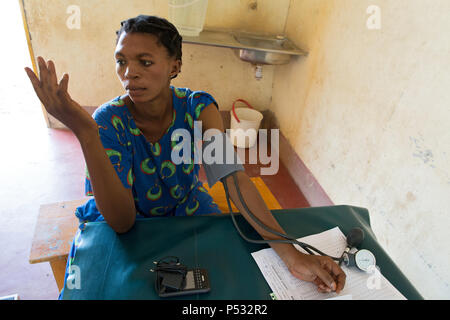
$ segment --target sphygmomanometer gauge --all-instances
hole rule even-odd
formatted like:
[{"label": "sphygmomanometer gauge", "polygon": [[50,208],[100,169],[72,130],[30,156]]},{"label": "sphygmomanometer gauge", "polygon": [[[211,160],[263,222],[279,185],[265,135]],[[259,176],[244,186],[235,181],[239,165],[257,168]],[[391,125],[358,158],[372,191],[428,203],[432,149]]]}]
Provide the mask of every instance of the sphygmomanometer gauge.
[{"label": "sphygmomanometer gauge", "polygon": [[348,253],[344,254],[344,261],[345,263],[348,267],[355,266],[359,269],[366,272],[369,272],[371,268],[376,266],[376,260],[374,255],[371,251],[364,249],[360,249],[362,250],[359,250],[354,253]]}]

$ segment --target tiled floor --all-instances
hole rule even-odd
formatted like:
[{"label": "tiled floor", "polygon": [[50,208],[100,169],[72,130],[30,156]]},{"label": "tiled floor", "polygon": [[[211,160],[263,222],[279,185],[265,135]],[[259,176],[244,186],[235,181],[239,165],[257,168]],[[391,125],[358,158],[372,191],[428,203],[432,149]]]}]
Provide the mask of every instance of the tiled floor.
[{"label": "tiled floor", "polygon": [[[31,66],[18,10],[14,5],[8,18],[0,20],[2,29],[8,28],[3,38],[4,43],[10,44],[8,50],[1,50],[2,72],[0,87],[0,137],[1,145],[0,168],[0,296],[18,293],[22,299],[57,299],[58,290],[48,263],[29,265],[28,259],[37,216],[40,204],[83,198],[84,184],[84,163],[79,145],[72,133],[64,130],[47,129],[39,103],[23,70],[24,65]],[[309,206],[282,164],[276,176],[263,176],[263,180],[273,193],[283,208],[305,207]],[[259,165],[246,165],[246,170],[249,176],[259,175]]]}]

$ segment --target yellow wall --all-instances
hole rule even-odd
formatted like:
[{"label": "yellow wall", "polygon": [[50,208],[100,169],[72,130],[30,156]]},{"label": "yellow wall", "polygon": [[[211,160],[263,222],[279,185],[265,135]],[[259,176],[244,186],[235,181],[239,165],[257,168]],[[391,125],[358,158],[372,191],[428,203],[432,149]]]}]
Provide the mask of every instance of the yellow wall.
[{"label": "yellow wall", "polygon": [[[428,298],[450,298],[450,247],[448,201],[450,193],[450,89],[450,21],[448,17],[450,2],[446,0],[423,1],[419,0],[292,0],[286,27],[287,36],[309,53],[308,58],[302,58],[288,65],[276,67],[271,109],[277,116],[283,133],[335,204],[350,204],[368,208],[371,215],[372,225],[378,239],[401,269],[421,293]],[[378,5],[381,10],[381,29],[370,30],[365,26],[370,14],[365,13],[369,5]]]},{"label": "yellow wall", "polygon": [[[54,59],[59,77],[66,71],[70,76],[69,91],[73,98],[82,105],[97,106],[124,92],[115,74],[115,63],[113,56],[115,45],[115,32],[120,26],[120,21],[141,14],[150,14],[168,18],[168,2],[164,0],[113,0],[103,1],[81,0],[59,0],[47,1],[23,0],[35,57],[42,56],[47,59]],[[238,98],[246,99],[258,109],[263,110],[269,107],[271,98],[274,66],[263,67],[263,79],[259,81],[255,80],[254,66],[240,60],[232,49],[228,49],[188,44],[183,44],[183,72],[171,83],[176,86],[206,91],[212,94],[218,102],[221,110],[229,110],[234,100]],[[204,29],[233,29],[264,33],[283,33],[289,6],[289,0],[258,0],[256,6],[252,5],[256,1],[244,0],[209,0],[209,4]],[[67,8],[72,5],[79,5],[81,12],[81,29],[70,29],[65,25],[71,14],[67,13]],[[52,119],[52,125],[57,123]]]}]

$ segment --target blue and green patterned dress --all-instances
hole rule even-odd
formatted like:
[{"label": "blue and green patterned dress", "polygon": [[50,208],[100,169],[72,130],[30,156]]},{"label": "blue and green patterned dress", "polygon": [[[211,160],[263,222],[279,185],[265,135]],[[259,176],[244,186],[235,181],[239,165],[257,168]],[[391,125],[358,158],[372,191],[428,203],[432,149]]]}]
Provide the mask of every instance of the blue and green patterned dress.
[{"label": "blue and green patterned dress", "polygon": [[[120,96],[99,107],[93,115],[99,127],[99,134],[103,145],[123,185],[132,190],[137,211],[137,219],[166,216],[185,216],[218,213],[222,213],[198,178],[199,165],[194,163],[195,148],[200,147],[194,145],[194,121],[198,120],[201,111],[213,102],[218,107],[214,98],[208,93],[201,91],[192,91],[187,88],[177,88],[170,86],[173,96],[173,114],[172,123],[161,138],[155,143],[149,142],[137,127],[129,109]],[[82,240],[82,226],[84,222],[103,221],[103,217],[96,206],[95,199],[91,198],[85,204],[77,208],[75,215],[80,219],[80,229],[74,239],[66,268],[65,282],[67,280],[69,267],[75,256],[77,247]],[[183,163],[175,165],[171,158],[172,150],[180,146],[179,141],[172,141],[172,133],[177,129],[186,129],[192,138],[191,151],[191,164]],[[85,190],[87,195],[93,195],[88,172],[86,172]],[[182,156],[182,151],[176,150]]]}]

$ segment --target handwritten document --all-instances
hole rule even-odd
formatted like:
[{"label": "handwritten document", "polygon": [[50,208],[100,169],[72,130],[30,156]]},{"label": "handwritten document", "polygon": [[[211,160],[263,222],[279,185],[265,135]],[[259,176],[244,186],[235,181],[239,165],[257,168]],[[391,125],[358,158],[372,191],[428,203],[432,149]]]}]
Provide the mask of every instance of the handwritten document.
[{"label": "handwritten document", "polygon": [[[349,268],[344,265],[341,266],[346,275],[346,283],[344,288],[339,295],[335,293],[320,293],[315,284],[297,279],[289,271],[283,262],[272,248],[268,248],[252,253],[252,255],[262,273],[278,300],[321,300],[337,298],[359,300],[404,300],[405,298],[380,272],[376,267],[369,272],[364,272],[354,267]],[[312,245],[328,255],[336,257],[340,257],[346,246],[346,237],[337,226],[336,227],[327,231],[317,234],[298,239],[300,241]],[[300,246],[294,245],[299,251],[306,253]]]}]

